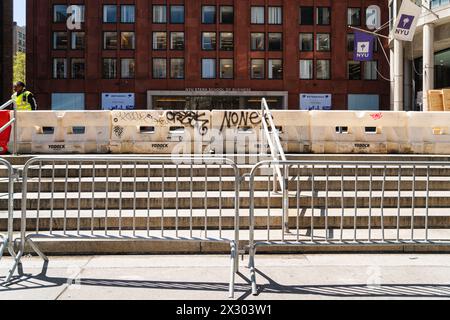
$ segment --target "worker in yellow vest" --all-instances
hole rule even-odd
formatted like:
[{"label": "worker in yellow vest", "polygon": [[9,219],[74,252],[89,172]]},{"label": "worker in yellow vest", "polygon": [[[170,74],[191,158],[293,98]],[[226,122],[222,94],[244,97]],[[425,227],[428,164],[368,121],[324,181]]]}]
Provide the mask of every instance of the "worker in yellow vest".
[{"label": "worker in yellow vest", "polygon": [[26,87],[24,83],[20,81],[19,81],[14,84],[13,89],[15,93],[11,96],[11,99],[15,102],[16,108],[16,110],[21,111],[30,111],[37,110],[37,104],[35,99],[32,93],[26,90]]}]

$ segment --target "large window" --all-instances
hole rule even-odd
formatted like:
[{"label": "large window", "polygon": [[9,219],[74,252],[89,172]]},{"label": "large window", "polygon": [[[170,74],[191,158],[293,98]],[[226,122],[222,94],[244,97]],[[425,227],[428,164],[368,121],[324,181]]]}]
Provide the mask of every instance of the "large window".
[{"label": "large window", "polygon": [[316,63],[316,79],[323,80],[329,80],[331,77],[330,60],[317,60]]},{"label": "large window", "polygon": [[[84,23],[85,21],[85,5],[75,4],[71,6],[71,11],[69,11],[69,15],[74,16],[76,21],[79,22]],[[78,19],[80,20],[77,20]]]},{"label": "large window", "polygon": [[220,6],[220,23],[223,24],[233,24],[234,22],[234,7],[232,6]]},{"label": "large window", "polygon": [[202,49],[205,50],[216,50],[216,33],[214,32],[203,32],[202,35]]},{"label": "large window", "polygon": [[170,77],[173,79],[184,79],[184,77],[185,63],[183,58],[172,58],[170,61]]},{"label": "large window", "polygon": [[171,5],[170,8],[170,22],[173,24],[183,24],[184,22],[184,5]]},{"label": "large window", "polygon": [[135,6],[133,5],[122,5],[121,8],[121,23],[134,23],[135,21]]},{"label": "large window", "polygon": [[117,6],[115,5],[104,5],[103,8],[103,22],[106,23],[116,23],[117,21]]},{"label": "large window", "polygon": [[318,33],[316,36],[317,42],[317,46],[316,44],[317,50],[318,51],[330,51],[331,49],[331,44],[330,46],[331,38],[329,33]]},{"label": "large window", "polygon": [[107,59],[103,59],[103,78],[106,79],[116,79],[117,77],[117,59],[111,58],[105,58]]},{"label": "large window", "polygon": [[364,65],[363,72],[363,79],[366,80],[376,80],[378,79],[377,68],[377,61],[366,61],[362,64]]},{"label": "large window", "polygon": [[347,68],[347,75],[349,80],[361,80],[361,65],[360,61],[348,61]]},{"label": "large window", "polygon": [[184,50],[185,47],[184,32],[171,32],[170,49],[173,50]]},{"label": "large window", "polygon": [[348,18],[347,24],[351,26],[357,26],[361,25],[361,9],[359,8],[348,8]]},{"label": "large window", "polygon": [[268,7],[268,23],[271,24],[282,24],[283,15],[282,14],[282,7]]},{"label": "large window", "polygon": [[320,25],[330,25],[331,16],[331,12],[329,7],[317,7],[317,11],[316,9],[317,15],[317,24]]},{"label": "large window", "polygon": [[268,62],[268,78],[271,79],[279,79],[277,80],[283,79],[283,64],[281,59],[269,59]]},{"label": "large window", "polygon": [[74,50],[84,50],[85,48],[85,33],[83,32],[72,32],[71,35],[71,49]]},{"label": "large window", "polygon": [[216,7],[214,6],[202,6],[202,23],[205,24],[215,24],[216,22]]},{"label": "large window", "polygon": [[268,33],[268,50],[271,51],[281,51],[283,48],[282,33]]},{"label": "large window", "polygon": [[164,58],[154,58],[153,61],[153,69],[152,74],[154,79],[163,79],[167,78],[167,60]]},{"label": "large window", "polygon": [[263,59],[252,59],[251,62],[251,78],[254,79],[264,79],[265,77],[265,60]]},{"label": "large window", "polygon": [[314,8],[309,6],[307,7],[300,7],[299,21],[301,25],[313,25],[314,23]]},{"label": "large window", "polygon": [[71,75],[72,79],[84,79],[85,77],[85,59],[81,58],[75,58],[71,59]]},{"label": "large window", "polygon": [[66,23],[68,15],[67,12],[67,5],[54,5],[53,8],[53,22],[58,23]]},{"label": "large window", "polygon": [[135,48],[135,33],[133,32],[121,32],[121,49],[124,50],[134,50]]},{"label": "large window", "polygon": [[128,79],[134,78],[135,76],[135,60],[133,59],[128,58],[124,59],[121,59],[121,78]]},{"label": "large window", "polygon": [[64,50],[68,49],[68,37],[67,32],[54,32],[53,35],[53,49],[58,50]]},{"label": "large window", "polygon": [[265,49],[265,34],[263,33],[251,33],[251,50],[256,51],[264,51]]},{"label": "large window", "polygon": [[300,41],[299,39],[300,46],[300,50],[303,51],[313,51],[314,49],[313,33],[300,33]]},{"label": "large window", "polygon": [[117,36],[118,36],[117,32],[104,32],[103,37],[104,37],[103,42],[103,48],[106,50],[116,50],[118,47],[118,43]]},{"label": "large window", "polygon": [[67,77],[67,59],[63,58],[57,58],[53,59],[53,78],[56,79],[66,79]]},{"label": "large window", "polygon": [[234,75],[234,66],[233,59],[220,59],[220,78],[223,79],[232,79]]},{"label": "large window", "polygon": [[85,110],[85,93],[51,93],[51,108],[56,111],[63,110],[61,111],[68,110]]},{"label": "large window", "polygon": [[264,24],[265,22],[265,7],[261,6],[256,7],[255,5],[255,7],[251,7],[251,23],[254,24]]},{"label": "large window", "polygon": [[353,52],[354,50],[354,43],[355,37],[353,33],[349,33],[348,35],[347,33],[347,49],[349,52]]},{"label": "large window", "polygon": [[220,35],[220,50],[228,51],[232,51],[234,48],[234,37],[232,32],[221,32]]},{"label": "large window", "polygon": [[313,79],[313,60],[300,60],[300,79],[305,80]]},{"label": "large window", "polygon": [[166,50],[167,48],[167,36],[166,32],[153,32],[153,50]]},{"label": "large window", "polygon": [[154,5],[153,8],[153,23],[161,23],[159,24],[167,23],[167,10],[165,5]]},{"label": "large window", "polygon": [[216,78],[216,60],[214,59],[202,59],[202,78],[205,79],[212,79]]}]

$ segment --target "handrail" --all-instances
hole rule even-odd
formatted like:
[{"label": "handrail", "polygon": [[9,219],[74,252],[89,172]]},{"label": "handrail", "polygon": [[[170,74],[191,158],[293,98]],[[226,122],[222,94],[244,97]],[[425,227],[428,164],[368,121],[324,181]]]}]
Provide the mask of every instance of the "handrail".
[{"label": "handrail", "polygon": [[12,105],[13,107],[13,118],[7,123],[2,127],[0,129],[0,134],[4,132],[6,129],[14,124],[13,129],[13,155],[17,155],[17,111],[15,107],[15,104],[13,100],[10,100],[0,106],[0,110],[3,110]]}]

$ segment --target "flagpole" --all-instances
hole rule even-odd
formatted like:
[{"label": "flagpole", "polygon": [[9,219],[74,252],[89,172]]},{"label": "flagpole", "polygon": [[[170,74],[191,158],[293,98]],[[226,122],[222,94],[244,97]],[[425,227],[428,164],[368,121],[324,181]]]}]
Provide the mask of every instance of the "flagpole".
[{"label": "flagpole", "polygon": [[386,39],[390,39],[389,36],[382,35],[374,32],[369,31],[359,28],[351,26],[347,26],[351,29],[359,31],[370,34],[385,38]]}]

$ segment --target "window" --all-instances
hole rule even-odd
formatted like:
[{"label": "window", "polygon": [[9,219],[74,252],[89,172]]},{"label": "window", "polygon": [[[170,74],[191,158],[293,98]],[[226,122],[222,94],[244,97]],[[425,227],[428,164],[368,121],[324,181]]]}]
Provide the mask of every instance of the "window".
[{"label": "window", "polygon": [[214,59],[202,59],[202,78],[205,79],[212,79],[216,78],[216,60]]},{"label": "window", "polygon": [[299,42],[300,44],[300,50],[303,51],[312,51],[314,50],[313,37],[313,33],[301,33]]},{"label": "window", "polygon": [[116,50],[118,47],[117,32],[104,32],[103,48],[106,50]]},{"label": "window", "polygon": [[348,109],[351,110],[375,110],[373,111],[379,110],[380,100],[380,96],[375,94],[349,94],[347,98],[348,98]]},{"label": "window", "polygon": [[85,110],[85,93],[52,93],[51,98],[51,104],[52,110]]},{"label": "window", "polygon": [[234,36],[233,33],[229,32],[221,32],[220,35],[220,50],[231,51],[234,49],[234,39],[233,41]]},{"label": "window", "polygon": [[165,5],[154,5],[153,8],[153,23],[158,23],[162,24],[167,23],[167,9]]},{"label": "window", "polygon": [[104,5],[103,8],[103,22],[106,23],[116,23],[117,21],[117,6],[115,5]]},{"label": "window", "polygon": [[268,62],[268,78],[271,79],[283,79],[283,69],[282,60],[280,59],[269,59]]},{"label": "window", "polygon": [[254,24],[264,24],[265,22],[265,8],[263,7],[259,7],[259,6],[257,7],[251,7],[251,23]]},{"label": "window", "polygon": [[170,6],[170,22],[174,24],[183,24],[184,22],[184,6],[182,5],[174,5]]},{"label": "window", "polygon": [[271,51],[280,51],[283,49],[282,38],[282,33],[268,33],[268,50]]},{"label": "window", "polygon": [[184,79],[184,65],[185,63],[183,58],[172,58],[170,62],[170,77],[173,79]]},{"label": "window", "polygon": [[215,24],[216,22],[216,7],[214,6],[202,6],[202,23],[205,24]]},{"label": "window", "polygon": [[347,49],[349,52],[353,52],[354,50],[354,42],[355,38],[353,33],[349,33],[351,34],[347,34]]},{"label": "window", "polygon": [[223,24],[233,24],[234,22],[234,7],[232,6],[220,6],[220,23]]},{"label": "window", "polygon": [[378,79],[377,68],[377,61],[365,61],[363,71],[364,69],[364,80],[376,80]]},{"label": "window", "polygon": [[85,48],[85,33],[83,32],[72,32],[71,37],[71,49],[74,50],[84,50]]},{"label": "window", "polygon": [[134,78],[135,76],[135,60],[133,59],[128,58],[124,59],[121,59],[121,78],[128,79]]},{"label": "window", "polygon": [[268,23],[271,24],[282,24],[282,7],[268,7]]},{"label": "window", "polygon": [[122,5],[121,8],[121,23],[134,23],[135,21],[135,6],[133,5]]},{"label": "window", "polygon": [[216,33],[214,32],[203,32],[202,35],[202,49],[205,50],[216,50]]},{"label": "window", "polygon": [[53,78],[56,79],[66,79],[67,77],[67,60],[64,58],[57,58],[53,59]]},{"label": "window", "polygon": [[154,58],[153,61],[153,70],[152,74],[154,79],[165,79],[167,76],[167,60],[164,58]]},{"label": "window", "polygon": [[58,50],[64,50],[68,49],[68,37],[67,32],[54,32],[53,35],[53,49]]},{"label": "window", "polygon": [[[70,15],[74,15],[75,19],[77,22],[85,23],[85,7],[84,5],[76,4],[71,6],[71,10]],[[77,19],[79,19],[79,21],[76,20]]]},{"label": "window", "polygon": [[299,13],[300,20],[300,24],[303,25],[313,25],[314,23],[314,8],[312,7],[300,7],[300,15]]},{"label": "window", "polygon": [[121,49],[124,50],[134,50],[135,48],[135,33],[133,32],[121,32]]},{"label": "window", "polygon": [[323,80],[327,80],[331,78],[330,61],[331,60],[317,60],[316,63],[316,79]]},{"label": "window", "polygon": [[184,32],[171,32],[170,49],[173,50],[184,50],[185,46],[184,36]]},{"label": "window", "polygon": [[319,33],[316,35],[317,45],[317,51],[330,51],[331,46],[330,45],[330,34],[328,33]]},{"label": "window", "polygon": [[351,26],[357,26],[361,25],[361,9],[359,8],[348,8],[348,19],[347,24]]},{"label": "window", "polygon": [[265,34],[263,33],[251,33],[251,50],[256,51],[264,51],[265,49]]},{"label": "window", "polygon": [[220,78],[223,79],[232,79],[234,75],[234,66],[233,59],[220,59]]},{"label": "window", "polygon": [[304,80],[313,79],[313,60],[300,60],[300,79]]},{"label": "window", "polygon": [[251,78],[254,79],[264,79],[265,77],[265,60],[263,59],[252,59],[251,62]]},{"label": "window", "polygon": [[347,68],[347,75],[349,80],[361,80],[361,66],[360,61],[348,61]]},{"label": "window", "polygon": [[153,32],[153,50],[166,50],[167,48],[167,36],[166,32]]},{"label": "window", "polygon": [[71,75],[72,79],[84,79],[85,77],[85,59],[79,58],[75,58],[71,60]]},{"label": "window", "polygon": [[317,24],[320,25],[330,25],[330,19],[331,15],[330,8],[328,7],[318,7],[316,13],[317,11]]},{"label": "window", "polygon": [[103,59],[103,78],[106,79],[116,79],[117,77],[117,59],[116,59],[106,58],[108,59]]},{"label": "window", "polygon": [[67,5],[54,5],[53,10],[54,11],[53,18],[53,22],[58,23],[66,23],[68,15],[67,14]]}]

